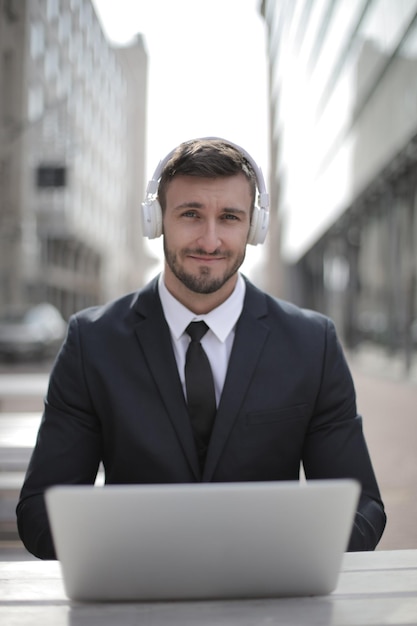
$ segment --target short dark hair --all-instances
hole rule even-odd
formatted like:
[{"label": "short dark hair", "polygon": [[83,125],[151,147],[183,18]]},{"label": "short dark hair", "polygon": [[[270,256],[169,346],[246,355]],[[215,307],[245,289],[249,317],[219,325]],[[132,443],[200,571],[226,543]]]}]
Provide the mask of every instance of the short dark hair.
[{"label": "short dark hair", "polygon": [[165,211],[166,203],[166,190],[169,183],[178,175],[212,178],[233,176],[243,172],[249,183],[252,197],[252,210],[255,203],[257,183],[256,176],[252,166],[246,157],[236,147],[221,139],[195,139],[180,144],[162,170],[158,188],[158,199],[163,212]]}]

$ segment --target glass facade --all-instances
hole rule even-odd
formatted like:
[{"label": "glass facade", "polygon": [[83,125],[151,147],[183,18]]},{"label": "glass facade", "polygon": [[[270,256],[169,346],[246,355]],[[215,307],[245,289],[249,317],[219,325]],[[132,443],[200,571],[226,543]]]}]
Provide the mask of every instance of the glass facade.
[{"label": "glass facade", "polygon": [[417,264],[416,207],[417,70],[417,0],[263,0],[262,9],[268,28],[272,111],[271,124],[275,186],[280,191],[276,199],[281,235],[280,248],[287,278],[284,295],[334,316],[346,341],[353,343],[371,337],[395,349],[402,346],[409,350],[414,340],[417,316],[416,287]]}]

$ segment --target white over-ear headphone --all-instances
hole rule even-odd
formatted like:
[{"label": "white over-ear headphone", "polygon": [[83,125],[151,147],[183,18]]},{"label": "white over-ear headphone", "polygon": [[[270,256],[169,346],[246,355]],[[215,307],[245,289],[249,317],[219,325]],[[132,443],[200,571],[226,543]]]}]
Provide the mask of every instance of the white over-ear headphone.
[{"label": "white over-ear headphone", "polygon": [[[269,196],[266,190],[265,184],[262,172],[249,154],[244,149],[228,140],[224,140],[218,137],[206,137],[207,140],[218,139],[224,141],[238,150],[245,157],[252,167],[255,174],[258,191],[258,203],[253,210],[250,229],[248,239],[248,243],[253,245],[262,244],[265,240],[269,223]],[[176,150],[176,147],[163,159],[159,163],[152,177],[147,186],[145,199],[142,205],[142,210],[141,214],[143,235],[151,239],[161,236],[162,232],[162,210],[157,197],[159,181],[163,170],[165,166]]]}]

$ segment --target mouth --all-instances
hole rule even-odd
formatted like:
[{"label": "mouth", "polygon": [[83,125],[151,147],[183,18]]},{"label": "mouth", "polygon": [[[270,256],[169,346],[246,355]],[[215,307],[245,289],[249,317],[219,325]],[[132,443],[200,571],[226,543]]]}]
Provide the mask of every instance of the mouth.
[{"label": "mouth", "polygon": [[206,264],[212,264],[216,262],[220,261],[224,259],[224,257],[217,257],[219,256],[213,257],[208,256],[192,255],[188,255],[188,259],[189,258],[195,261]]},{"label": "mouth", "polygon": [[202,251],[198,250],[196,251],[186,251],[186,257],[191,259],[200,263],[208,264],[212,264],[226,259],[228,255],[217,252],[215,253],[206,253]]}]

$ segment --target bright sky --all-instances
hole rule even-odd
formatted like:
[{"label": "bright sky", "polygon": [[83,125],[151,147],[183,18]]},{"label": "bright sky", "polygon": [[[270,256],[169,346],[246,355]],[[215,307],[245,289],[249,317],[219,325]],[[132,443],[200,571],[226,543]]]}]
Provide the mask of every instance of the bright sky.
[{"label": "bright sky", "polygon": [[[262,169],[266,182],[268,174],[268,90],[265,23],[258,10],[259,0],[92,0],[107,37],[114,43],[127,43],[138,32],[143,33],[149,61],[148,92],[147,175],[149,178],[160,160],[179,143],[190,138],[206,136],[220,136],[230,140],[246,149]],[[261,249],[249,246],[247,251]]]},{"label": "bright sky", "polygon": [[148,141],[149,175],[153,172],[160,159],[180,142],[193,137],[215,135],[230,139],[247,150],[266,174],[268,153],[268,116],[265,24],[257,8],[260,0],[93,0],[103,27],[109,39],[116,43],[126,43],[138,32],[143,33],[149,59],[149,80]]}]

